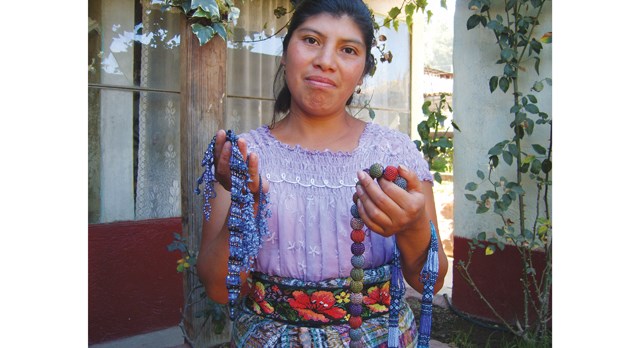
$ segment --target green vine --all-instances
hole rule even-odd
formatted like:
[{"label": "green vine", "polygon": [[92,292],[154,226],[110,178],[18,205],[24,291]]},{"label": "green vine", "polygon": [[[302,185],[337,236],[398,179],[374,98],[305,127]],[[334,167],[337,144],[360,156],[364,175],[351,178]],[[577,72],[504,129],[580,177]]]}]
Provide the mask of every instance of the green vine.
[{"label": "green vine", "polygon": [[162,4],[162,10],[167,10],[172,7],[177,8],[185,15],[190,24],[192,31],[198,39],[200,46],[205,44],[218,35],[226,41],[231,31],[230,23],[234,23],[238,19],[240,12],[232,0],[152,0],[152,4]]},{"label": "green vine", "polygon": [[[533,70],[539,76],[540,56],[544,43],[551,44],[551,32],[545,33],[538,39],[535,34],[546,0],[504,0],[504,13],[494,15],[490,0],[471,0],[468,8],[475,12],[467,19],[467,29],[472,30],[480,25],[492,31],[495,36],[499,57],[497,63],[503,66],[503,74],[490,77],[488,86],[491,93],[499,89],[505,93],[512,92],[513,100],[509,112],[513,116],[510,125],[514,135],[497,143],[488,151],[489,173],[482,170],[476,172],[479,182],[468,182],[465,187],[467,199],[476,203],[476,214],[485,214],[493,207],[493,213],[500,217],[503,224],[495,229],[495,237],[487,238],[487,231],[479,233],[471,242],[467,261],[460,261],[457,267],[462,276],[494,314],[512,333],[521,337],[526,341],[534,343],[544,341],[550,333],[547,323],[551,320],[550,305],[551,275],[551,237],[552,229],[549,192],[551,184],[552,153],[551,116],[539,109],[536,93],[541,92],[545,85],[551,86],[551,78],[545,78],[535,81],[528,92],[523,92],[520,85],[521,77],[531,73],[529,67],[533,64]],[[484,249],[484,255],[491,255],[498,250],[503,250],[506,244],[514,244],[521,258],[524,323],[510,323],[499,314],[474,281],[470,271],[472,253],[479,248]],[[548,132],[548,143],[526,145],[525,138],[533,136],[534,132]],[[534,268],[532,255],[535,250],[545,251],[545,265],[540,271]],[[510,168],[502,171],[510,173],[510,177],[501,176],[497,178],[496,170],[501,163],[500,159]],[[525,203],[526,194],[535,194],[535,209],[530,209]],[[508,213],[514,204],[517,215],[514,222]],[[490,187],[478,196],[476,192],[483,185]],[[524,187],[536,187],[535,192],[526,192]],[[528,222],[527,214],[534,217]],[[530,313],[536,319],[530,320]]]}]

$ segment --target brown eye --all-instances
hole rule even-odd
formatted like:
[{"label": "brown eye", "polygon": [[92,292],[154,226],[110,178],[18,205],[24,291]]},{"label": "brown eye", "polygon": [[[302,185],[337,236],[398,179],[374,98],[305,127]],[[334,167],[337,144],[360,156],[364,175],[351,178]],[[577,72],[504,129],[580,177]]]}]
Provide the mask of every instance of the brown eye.
[{"label": "brown eye", "polygon": [[315,38],[311,37],[305,37],[307,38],[302,39],[306,42],[310,44],[316,44],[317,42],[317,40]]}]

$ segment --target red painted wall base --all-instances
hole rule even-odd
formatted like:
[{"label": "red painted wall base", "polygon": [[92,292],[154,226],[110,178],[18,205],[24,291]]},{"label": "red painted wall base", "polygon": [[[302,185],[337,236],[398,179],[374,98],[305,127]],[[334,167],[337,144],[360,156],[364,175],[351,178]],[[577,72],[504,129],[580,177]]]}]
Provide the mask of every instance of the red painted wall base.
[{"label": "red painted wall base", "polygon": [[179,325],[183,303],[182,275],[176,272],[176,261],[181,257],[179,252],[169,252],[166,247],[173,239],[173,232],[181,233],[182,227],[180,218],[163,219],[88,225],[88,302],[89,307],[88,320],[89,344],[122,338]]},{"label": "red painted wall base", "polygon": [[[486,297],[501,316],[511,323],[515,323],[516,319],[523,323],[524,314],[523,293],[521,282],[522,274],[522,268],[519,254],[516,248],[512,246],[506,246],[503,251],[498,250],[493,255],[485,256],[484,251],[477,249],[472,258],[471,273],[474,281],[482,293]],[[454,236],[454,252],[453,275],[452,304],[457,309],[473,316],[498,323],[498,319],[462,277],[457,267],[460,260],[468,261],[469,239]],[[535,252],[533,256],[534,267],[539,275],[544,266],[545,254],[541,252]],[[550,321],[547,327],[551,327]],[[534,318],[530,314],[530,319]]]}]

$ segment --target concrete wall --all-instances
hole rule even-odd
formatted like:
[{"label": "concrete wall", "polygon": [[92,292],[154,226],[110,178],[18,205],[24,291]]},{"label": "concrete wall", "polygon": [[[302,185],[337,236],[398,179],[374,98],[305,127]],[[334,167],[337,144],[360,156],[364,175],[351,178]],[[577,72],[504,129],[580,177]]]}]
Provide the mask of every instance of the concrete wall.
[{"label": "concrete wall", "polygon": [[[503,66],[494,63],[500,58],[493,32],[480,26],[468,31],[466,25],[467,20],[473,13],[468,7],[468,1],[455,1],[453,62],[455,75],[454,82],[453,101],[454,119],[461,129],[461,133],[456,135],[454,161],[454,199],[456,203],[454,209],[455,231],[456,237],[472,238],[480,232],[486,231],[489,237],[495,232],[495,228],[502,226],[498,216],[490,211],[483,214],[475,214],[476,204],[466,199],[464,187],[470,181],[479,182],[476,173],[478,169],[488,172],[488,150],[499,141],[512,138],[513,132],[509,125],[513,117],[509,112],[513,99],[512,95],[503,93],[499,88],[490,94],[489,80],[492,75],[502,75]],[[527,72],[520,74],[531,78],[521,78],[520,90],[527,94],[534,81],[551,76],[551,61],[552,45],[543,43],[540,68],[540,76],[536,76],[532,62]],[[549,134],[548,128],[537,125],[532,138],[525,137],[524,150],[533,153],[530,145],[532,141],[543,145],[548,143]],[[551,87],[546,85],[541,93],[533,93],[537,97],[540,110],[551,115]],[[544,33],[552,31],[551,24],[551,6],[549,2],[543,12],[541,24],[533,35],[539,39]],[[515,181],[515,160],[513,167],[507,167],[501,157],[498,169],[505,169],[509,171],[496,176],[504,175],[508,180]],[[534,198],[535,187],[525,187],[526,192],[530,192],[527,202],[531,211],[535,211],[532,202]],[[483,191],[490,187],[486,181],[476,192]],[[516,208],[512,203],[510,212],[510,216],[516,217]]]}]

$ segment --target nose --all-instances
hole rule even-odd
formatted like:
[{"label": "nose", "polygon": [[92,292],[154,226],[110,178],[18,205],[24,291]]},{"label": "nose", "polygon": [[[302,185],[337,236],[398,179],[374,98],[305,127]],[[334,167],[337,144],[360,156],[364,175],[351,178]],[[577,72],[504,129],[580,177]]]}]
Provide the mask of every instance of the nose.
[{"label": "nose", "polygon": [[323,71],[332,70],[336,70],[336,58],[335,51],[326,45],[321,47],[318,51],[313,62],[314,66],[318,68]]}]

